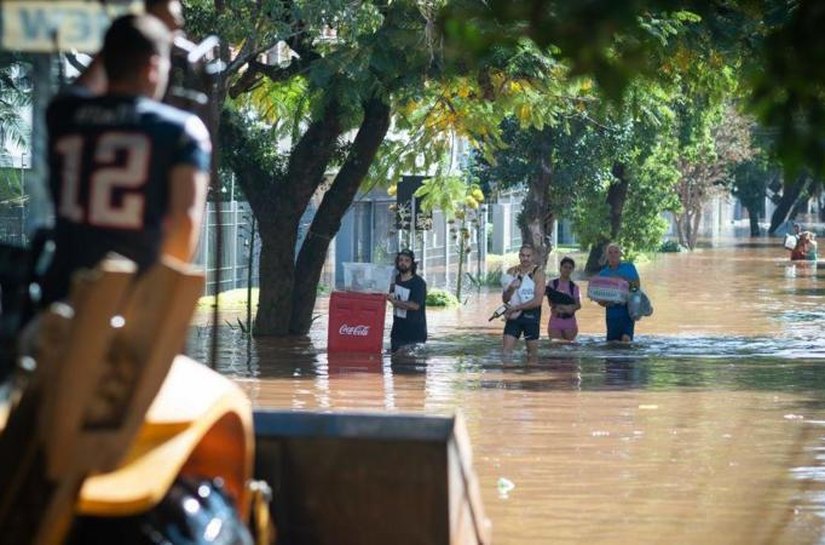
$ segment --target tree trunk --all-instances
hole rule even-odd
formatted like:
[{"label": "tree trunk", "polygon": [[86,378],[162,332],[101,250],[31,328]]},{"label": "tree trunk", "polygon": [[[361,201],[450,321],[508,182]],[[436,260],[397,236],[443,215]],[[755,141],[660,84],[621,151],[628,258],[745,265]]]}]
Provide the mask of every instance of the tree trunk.
[{"label": "tree trunk", "polygon": [[372,99],[365,106],[364,118],[346,160],[323,199],[317,211],[298,255],[295,268],[296,276],[292,292],[291,317],[289,325],[289,332],[295,334],[307,334],[312,324],[312,316],[317,294],[317,288],[326,258],[330,243],[340,228],[342,218],[350,207],[365,176],[390,126],[390,107],[379,99]]},{"label": "tree trunk", "polygon": [[554,136],[553,129],[548,126],[540,131],[533,131],[534,138],[537,140],[534,160],[538,167],[534,174],[528,181],[528,188],[527,195],[523,202],[519,222],[523,243],[532,245],[538,256],[541,263],[545,263],[551,247],[550,239],[552,232],[553,221],[555,217],[550,207],[549,194],[553,176],[552,151],[554,143]]},{"label": "tree trunk", "polygon": [[220,135],[224,146],[228,149],[226,160],[236,173],[238,182],[248,199],[258,223],[261,240],[260,285],[258,305],[253,332],[255,336],[277,336],[290,334],[295,273],[295,251],[299,222],[313,195],[324,179],[324,175],[342,131],[337,104],[332,102],[327,107],[323,116],[310,124],[291,152],[286,171],[282,173],[266,171],[257,152],[261,142],[255,141],[255,133],[246,128],[240,117],[225,110]]},{"label": "tree trunk", "polygon": [[772,215],[769,230],[769,234],[774,234],[778,228],[784,224],[787,220],[792,218],[790,213],[808,183],[807,174],[799,174],[793,182],[786,182],[783,186],[782,194],[777,204],[777,207]]},{"label": "tree trunk", "polygon": [[258,306],[252,331],[254,336],[273,336],[288,334],[289,328],[293,285],[295,277],[294,252],[297,236],[297,228],[284,231],[271,221],[268,225],[261,221],[259,229],[261,248],[259,267],[259,287]]},{"label": "tree trunk", "polygon": [[680,214],[674,213],[674,222],[676,230],[677,238],[678,242],[681,246],[686,247],[685,240],[683,225],[683,218],[684,214]]},{"label": "tree trunk", "polygon": [[745,207],[748,213],[749,217],[750,237],[756,237],[760,236],[759,219],[756,209],[745,205]]},{"label": "tree trunk", "polygon": [[699,229],[702,216],[702,212],[701,207],[692,214],[691,223],[691,231],[689,239],[690,244],[689,248],[692,250],[696,248],[698,241]]},{"label": "tree trunk", "polygon": [[612,173],[616,180],[608,186],[607,197],[607,202],[610,212],[611,228],[610,235],[611,239],[616,240],[621,230],[623,211],[629,187],[629,177],[627,176],[626,167],[623,163],[615,162],[612,168]]},{"label": "tree trunk", "polygon": [[603,257],[605,248],[610,241],[603,240],[591,246],[591,247],[585,267],[585,272],[590,273],[595,273],[602,269],[604,265]]},{"label": "tree trunk", "polygon": [[623,212],[630,181],[625,165],[617,161],[612,168],[612,173],[615,179],[611,183],[607,189],[606,202],[609,208],[610,222],[610,238],[601,240],[591,246],[585,269],[589,273],[595,273],[603,267],[603,260],[604,250],[608,243],[617,239],[621,231]]}]

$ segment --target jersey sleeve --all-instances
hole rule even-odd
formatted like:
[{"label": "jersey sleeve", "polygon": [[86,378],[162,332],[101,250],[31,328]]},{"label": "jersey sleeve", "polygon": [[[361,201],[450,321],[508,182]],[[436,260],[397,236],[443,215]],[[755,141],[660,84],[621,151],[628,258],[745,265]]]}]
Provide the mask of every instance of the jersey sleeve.
[{"label": "jersey sleeve", "polygon": [[209,171],[211,158],[212,147],[209,133],[203,122],[196,115],[189,115],[185,120],[178,151],[174,163],[177,165],[183,164],[193,166],[202,171]]}]

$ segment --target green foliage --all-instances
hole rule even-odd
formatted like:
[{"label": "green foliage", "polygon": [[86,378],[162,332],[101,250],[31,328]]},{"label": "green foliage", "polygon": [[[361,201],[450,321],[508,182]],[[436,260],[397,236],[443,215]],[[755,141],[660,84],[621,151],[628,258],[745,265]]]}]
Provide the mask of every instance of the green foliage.
[{"label": "green foliage", "polygon": [[31,129],[23,116],[23,109],[30,105],[32,100],[32,85],[29,77],[30,65],[22,61],[18,55],[0,51],[0,150],[8,145],[26,147],[29,141]]},{"label": "green foliage", "polygon": [[491,270],[488,270],[484,273],[477,275],[468,272],[466,275],[469,283],[474,287],[479,288],[485,286],[489,286],[500,287],[503,273],[501,266],[499,266]]},{"label": "green foliage", "polygon": [[662,242],[658,250],[661,253],[678,253],[684,251],[684,247],[680,245],[677,241],[673,240],[667,240]]},{"label": "green foliage", "polygon": [[19,169],[7,168],[0,168],[0,204],[11,204],[15,205],[20,204],[25,201],[26,195],[23,183],[24,176]]},{"label": "green foliage", "polygon": [[421,187],[416,191],[415,196],[421,199],[422,209],[426,212],[437,208],[441,209],[450,224],[449,235],[455,245],[459,256],[458,265],[458,280],[456,286],[456,298],[461,299],[464,273],[464,265],[471,250],[471,238],[472,232],[477,231],[481,219],[478,210],[485,197],[476,180],[455,176],[449,176],[441,177],[437,176],[424,181]]},{"label": "green foliage", "polygon": [[712,64],[701,68],[710,78],[722,71],[722,66],[742,70],[739,78],[745,85],[748,105],[763,125],[777,130],[775,149],[792,178],[805,166],[818,176],[825,172],[825,115],[825,73],[821,69],[821,53],[825,48],[825,11],[818,0],[767,0],[723,2],[650,0],[563,2],[556,0],[515,1],[509,0],[466,0],[447,4],[442,22],[449,54],[467,63],[484,64],[494,49],[529,38],[540,47],[552,45],[575,72],[591,74],[608,95],[615,100],[637,75],[661,75],[674,68],[681,71],[690,66],[701,67],[694,53],[713,49]]},{"label": "green foliage", "polygon": [[426,299],[426,305],[430,307],[453,307],[459,305],[459,301],[456,296],[449,292],[438,288],[429,288]]},{"label": "green foliage", "polygon": [[624,218],[620,238],[621,243],[626,246],[628,252],[637,251],[643,252],[656,250],[668,227],[668,223],[662,215],[663,211],[671,211],[678,207],[678,201],[672,189],[678,178],[679,174],[672,161],[672,150],[663,143],[659,146],[646,158],[629,188],[628,195],[623,214]]},{"label": "green foliage", "polygon": [[759,44],[761,54],[748,65],[748,84],[752,90],[750,107],[763,124],[776,130],[775,147],[791,178],[806,167],[820,177],[825,173],[825,104],[822,97],[825,92],[825,75],[822,70],[821,52],[825,49],[825,34],[821,30],[825,24],[825,11],[817,0],[801,0],[797,2],[780,2],[770,3],[771,10],[766,12],[763,21],[764,38]]},{"label": "green foliage", "polygon": [[[221,144],[218,149],[220,156],[220,164],[239,171],[251,169],[259,174],[255,178],[255,183],[266,184],[270,179],[283,177],[286,169],[287,158],[279,153],[277,142],[277,132],[265,124],[258,121],[254,111],[238,110],[229,102],[222,113]],[[244,147],[236,144],[241,141],[241,132],[243,134]]]},{"label": "green foliage", "polygon": [[754,129],[753,139],[758,151],[754,157],[737,165],[732,171],[731,186],[731,192],[733,196],[737,197],[748,210],[750,214],[764,214],[764,203],[770,185],[780,183],[781,171],[780,165],[770,155],[770,150],[772,146],[770,135],[761,130]]},{"label": "green foliage", "polygon": [[670,2],[635,0],[616,2],[612,0],[598,0],[586,2],[563,2],[555,0],[520,1],[504,0],[479,1],[467,0],[449,3],[445,9],[443,24],[449,55],[467,63],[485,63],[497,47],[511,46],[527,37],[541,49],[550,48],[572,68],[573,73],[592,75],[609,97],[618,99],[629,82],[638,74],[656,74],[660,67],[655,54],[677,34],[699,21],[700,17],[686,9],[674,10]]}]

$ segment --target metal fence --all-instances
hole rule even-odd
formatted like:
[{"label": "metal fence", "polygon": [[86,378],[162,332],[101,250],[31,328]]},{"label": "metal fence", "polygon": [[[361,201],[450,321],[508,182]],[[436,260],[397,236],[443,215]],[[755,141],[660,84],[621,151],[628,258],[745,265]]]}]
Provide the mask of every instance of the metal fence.
[{"label": "metal fence", "polygon": [[[260,240],[253,226],[253,220],[249,205],[245,202],[233,201],[221,204],[221,212],[220,216],[223,242],[221,250],[220,269],[221,273],[220,290],[226,290],[246,287],[250,281],[253,287],[258,285],[259,280],[258,269],[260,250]],[[209,203],[202,228],[201,238],[194,262],[205,269],[207,277],[205,294],[214,294],[217,287],[217,263],[215,253],[217,249],[217,227],[218,215],[215,203]],[[28,210],[27,206],[0,204],[0,242],[27,247],[29,241],[25,227]]]},{"label": "metal fence", "polygon": [[19,205],[6,205],[0,205],[0,241],[10,244],[22,246],[26,246],[28,242],[25,232],[25,225],[27,213],[27,207]]},{"label": "metal fence", "polygon": [[[346,253],[336,250],[333,244],[320,282],[329,287],[341,287],[343,276],[335,274],[342,261],[362,261],[391,264],[394,254],[401,248],[413,247],[421,270],[432,287],[453,287],[457,279],[459,258],[458,247],[450,231],[452,225],[440,211],[433,212],[432,227],[429,231],[419,231],[413,239],[409,233],[395,229],[395,214],[389,208],[392,198],[386,200],[362,201],[355,204],[349,213],[353,215],[357,228],[351,233],[337,235],[350,240],[354,250]],[[248,203],[240,201],[220,202],[221,214],[217,214],[216,203],[208,203],[199,244],[194,262],[204,268],[207,276],[205,294],[213,294],[219,291],[259,286],[259,261],[261,244]],[[486,271],[486,255],[495,230],[501,227],[494,225],[496,219],[491,206],[485,205],[484,220],[471,232],[470,251],[464,264],[464,272],[482,276]],[[0,205],[0,241],[25,246],[28,242],[24,225],[28,213],[27,206]],[[519,231],[511,225],[505,243],[506,251],[518,247]],[[218,218],[221,222],[220,287],[217,282]],[[506,221],[513,222],[512,213]]]},{"label": "metal fence", "polygon": [[[248,203],[239,201],[220,203],[220,216],[217,210],[217,203],[208,203],[195,263],[203,266],[206,272],[206,294],[214,294],[218,291],[223,291],[251,286],[255,287],[259,285],[259,273],[260,239],[254,225],[253,216]],[[222,240],[220,261],[220,285],[218,290],[217,277],[218,270],[216,257],[218,236],[217,223],[220,218]]]},{"label": "metal fence", "polygon": [[[459,264],[459,247],[451,230],[455,224],[448,220],[440,210],[433,211],[429,230],[416,232],[414,236],[407,230],[398,230],[396,224],[396,213],[389,207],[396,201],[389,196],[356,202],[350,212],[353,217],[353,226],[350,230],[344,229],[337,235],[340,239],[336,245],[338,252],[333,258],[337,266],[343,261],[368,262],[379,264],[392,264],[396,252],[403,248],[410,248],[415,252],[420,274],[424,275],[430,287],[453,287],[457,279]],[[486,205],[478,226],[471,230],[468,243],[470,250],[464,264],[463,272],[479,275],[486,271],[487,232]],[[336,285],[339,289],[343,287],[343,274],[336,274]]]}]

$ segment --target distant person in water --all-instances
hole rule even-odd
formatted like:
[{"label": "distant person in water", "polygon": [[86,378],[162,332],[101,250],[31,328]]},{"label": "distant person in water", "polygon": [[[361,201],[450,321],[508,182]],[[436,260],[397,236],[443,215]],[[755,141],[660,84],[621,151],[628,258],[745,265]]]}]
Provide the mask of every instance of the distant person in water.
[{"label": "distant person in water", "polygon": [[[550,308],[550,317],[548,325],[548,335],[550,339],[557,339],[571,341],[575,339],[578,333],[578,327],[575,312],[581,308],[580,288],[571,280],[571,275],[575,268],[575,261],[569,257],[564,257],[561,261],[559,266],[560,276],[552,280],[547,284],[546,291]],[[562,298],[559,294],[567,295],[572,302],[554,302]]]},{"label": "distant person in water", "polygon": [[386,300],[393,306],[393,323],[391,333],[391,351],[394,353],[404,346],[427,342],[426,306],[427,286],[425,281],[417,274],[417,265],[414,254],[410,249],[404,249],[397,253],[395,263],[397,274]]},{"label": "distant person in water", "polygon": [[793,261],[802,260],[817,261],[817,244],[814,239],[815,235],[809,231],[802,231],[798,236],[796,246],[791,252],[790,259]]},{"label": "distant person in water", "polygon": [[[605,307],[606,315],[607,341],[631,342],[634,337],[634,322],[629,313],[627,303],[598,302],[601,306]],[[628,282],[631,290],[640,289],[640,277],[633,263],[621,261],[622,249],[617,243],[609,243],[605,249],[605,256],[606,266],[597,274],[601,276],[622,278]]]},{"label": "distant person in water", "polygon": [[542,269],[535,261],[535,251],[531,245],[523,245],[519,251],[519,265],[509,268],[502,279],[503,290],[502,301],[509,306],[504,314],[506,322],[503,334],[502,346],[504,354],[511,354],[519,338],[524,335],[527,347],[528,356],[533,357],[537,356],[538,341],[540,332],[541,306],[544,293],[542,288],[545,284],[545,276]]}]

